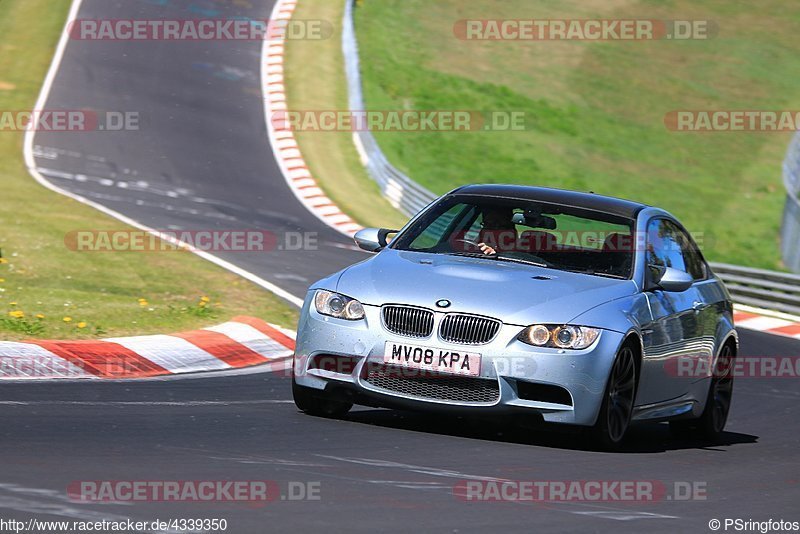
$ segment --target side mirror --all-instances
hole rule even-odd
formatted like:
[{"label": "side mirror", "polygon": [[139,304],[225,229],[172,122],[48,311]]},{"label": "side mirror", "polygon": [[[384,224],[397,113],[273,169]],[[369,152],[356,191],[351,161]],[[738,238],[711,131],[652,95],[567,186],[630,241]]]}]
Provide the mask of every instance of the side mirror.
[{"label": "side mirror", "polygon": [[679,269],[668,267],[660,267],[650,266],[655,269],[661,272],[656,273],[655,280],[656,285],[665,291],[679,293],[688,290],[694,282],[693,277],[688,273]]},{"label": "side mirror", "polygon": [[367,228],[361,230],[355,234],[354,239],[358,247],[368,252],[378,252],[388,245],[388,235],[399,232],[396,230],[371,228]]}]

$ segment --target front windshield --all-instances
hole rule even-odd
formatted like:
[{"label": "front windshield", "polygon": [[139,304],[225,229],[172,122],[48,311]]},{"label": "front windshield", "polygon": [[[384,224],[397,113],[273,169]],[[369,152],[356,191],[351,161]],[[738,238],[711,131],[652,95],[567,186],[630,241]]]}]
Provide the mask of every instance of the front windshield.
[{"label": "front windshield", "polygon": [[503,261],[531,264],[554,269],[625,279],[631,277],[634,247],[633,220],[590,210],[529,200],[451,195],[431,208],[391,244],[393,249],[441,254],[478,257]]}]

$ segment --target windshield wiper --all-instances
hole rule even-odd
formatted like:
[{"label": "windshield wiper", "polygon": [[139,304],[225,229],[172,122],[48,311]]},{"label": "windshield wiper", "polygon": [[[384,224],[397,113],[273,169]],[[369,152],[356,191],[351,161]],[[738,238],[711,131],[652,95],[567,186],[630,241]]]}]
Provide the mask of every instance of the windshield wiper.
[{"label": "windshield wiper", "polygon": [[545,263],[538,262],[511,257],[496,255],[494,257],[499,260],[529,265],[546,268],[552,267]]},{"label": "windshield wiper", "polygon": [[603,277],[615,279],[627,279],[622,276],[609,273],[600,272],[592,270],[580,270],[562,269],[570,272],[579,274],[583,274]]},{"label": "windshield wiper", "polygon": [[497,255],[487,255],[482,253],[462,252],[451,252],[446,255],[475,258],[486,259],[498,259]]}]

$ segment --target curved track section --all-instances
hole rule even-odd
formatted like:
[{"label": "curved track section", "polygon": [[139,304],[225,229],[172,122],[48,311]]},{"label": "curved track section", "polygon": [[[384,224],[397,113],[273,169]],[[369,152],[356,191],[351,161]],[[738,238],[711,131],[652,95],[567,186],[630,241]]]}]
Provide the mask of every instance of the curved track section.
[{"label": "curved track section", "polygon": [[[273,232],[284,249],[270,252],[217,252],[213,254],[253,273],[301,298],[312,281],[365,257],[363,253],[353,250],[352,242],[308,212],[289,189],[275,161],[267,137],[261,81],[262,41],[139,41],[130,42],[70,40],[43,108],[138,113],[138,131],[38,132],[32,141],[37,171],[55,186],[100,204],[156,230],[260,230]],[[269,19],[273,2],[205,2],[186,0],[83,0],[77,17],[83,19],[185,19],[207,17]],[[308,245],[295,250],[296,243]]]},{"label": "curved track section", "polygon": [[[328,531],[350,526],[363,531],[502,531],[707,532],[711,518],[790,519],[799,498],[797,379],[739,379],[731,417],[723,443],[715,445],[672,439],[663,424],[637,426],[626,452],[607,454],[585,450],[571,434],[518,429],[500,420],[480,422],[383,410],[357,409],[341,422],[299,415],[291,402],[290,383],[284,372],[249,371],[236,376],[171,379],[126,383],[4,385],[1,394],[4,468],[0,493],[0,515],[6,519],[65,519],[210,517],[228,519],[230,532],[257,533],[269,530]],[[284,182],[268,148],[259,78],[261,43],[126,43],[70,42],[54,82],[47,108],[139,111],[143,121],[139,132],[36,135],[36,166],[53,183],[157,229],[258,228],[278,232],[313,232],[319,234],[319,250],[257,254],[223,254],[224,258],[301,296],[310,281],[365,257],[303,208]],[[140,502],[124,505],[75,503],[66,496],[70,483],[87,480],[274,480],[285,491],[289,483],[319,483],[320,500],[282,501],[259,507],[231,504]],[[553,481],[594,480],[649,480],[705,483],[705,501],[661,500],[649,503],[540,502],[532,503],[465,502],[453,496],[453,486],[470,478]],[[271,2],[160,0],[84,0],[80,18],[186,18],[200,10],[207,16],[267,18]],[[798,356],[800,341],[743,330],[742,353],[749,356]]]}]

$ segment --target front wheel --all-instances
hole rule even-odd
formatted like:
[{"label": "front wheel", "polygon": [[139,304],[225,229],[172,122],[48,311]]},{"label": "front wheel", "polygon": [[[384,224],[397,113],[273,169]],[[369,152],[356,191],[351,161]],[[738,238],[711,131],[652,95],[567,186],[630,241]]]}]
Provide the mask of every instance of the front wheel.
[{"label": "front wheel", "polygon": [[298,385],[293,375],[292,380],[292,391],[294,401],[298,409],[307,414],[317,416],[333,418],[341,417],[345,415],[349,412],[353,405],[352,403],[332,397],[323,391]]},{"label": "front wheel", "polygon": [[621,445],[631,421],[633,410],[636,387],[636,357],[633,349],[627,342],[618,353],[611,371],[601,407],[596,424],[590,431],[595,444],[606,450],[615,450]]}]

